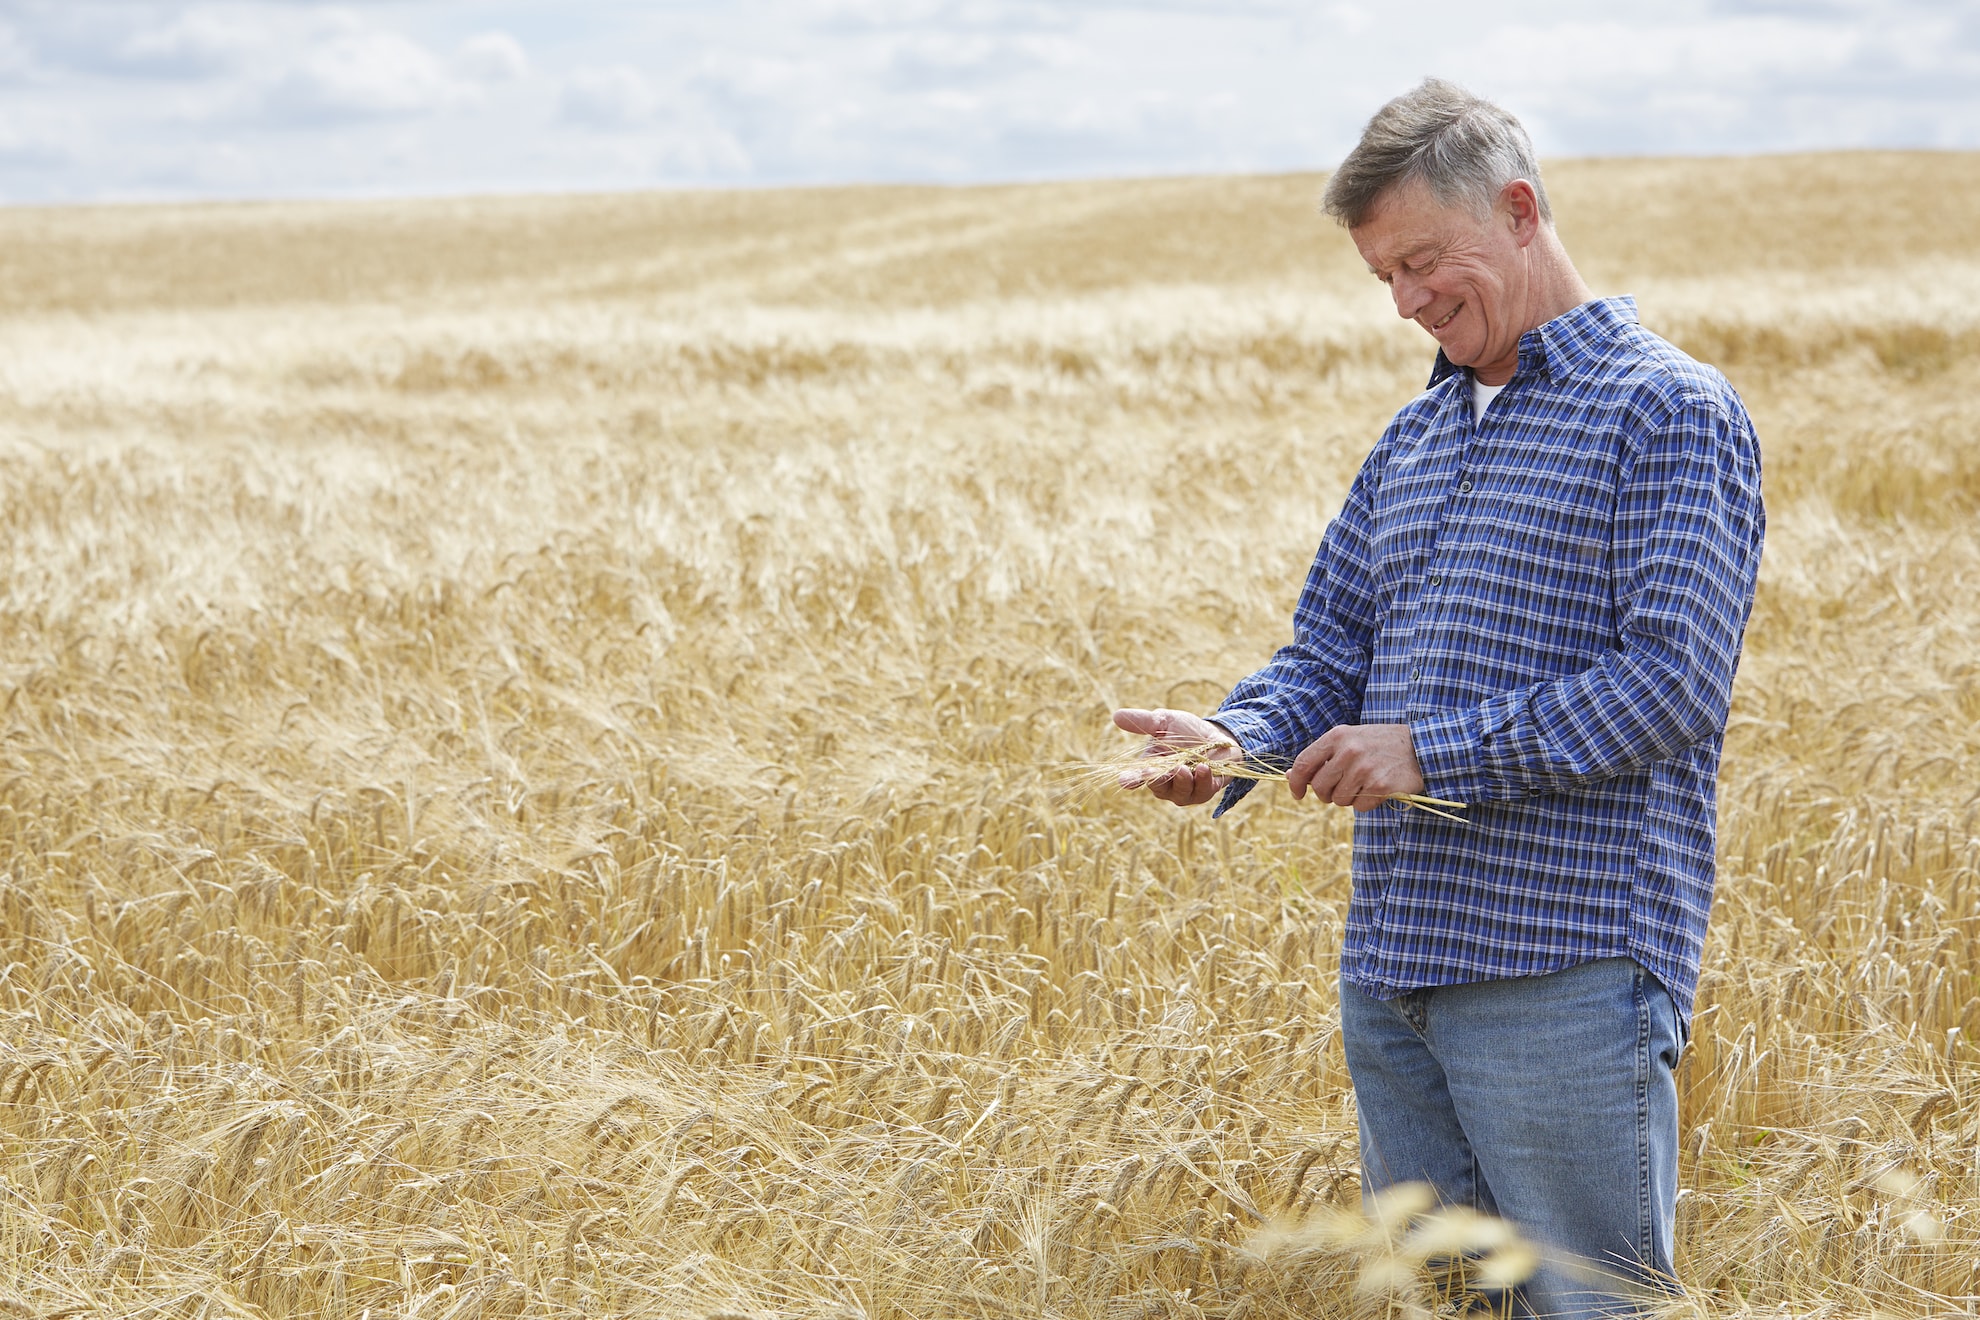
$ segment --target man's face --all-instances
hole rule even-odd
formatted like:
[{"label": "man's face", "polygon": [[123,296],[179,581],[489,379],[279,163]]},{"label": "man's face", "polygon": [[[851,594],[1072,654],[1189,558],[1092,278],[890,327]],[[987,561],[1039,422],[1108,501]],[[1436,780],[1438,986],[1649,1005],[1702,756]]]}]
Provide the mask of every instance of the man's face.
[{"label": "man's face", "polygon": [[1471,367],[1485,375],[1507,377],[1516,365],[1527,291],[1526,248],[1514,210],[1501,201],[1486,219],[1439,201],[1424,184],[1412,182],[1382,193],[1362,224],[1349,232],[1370,270],[1389,287],[1399,315],[1415,321],[1435,338],[1452,364]]}]

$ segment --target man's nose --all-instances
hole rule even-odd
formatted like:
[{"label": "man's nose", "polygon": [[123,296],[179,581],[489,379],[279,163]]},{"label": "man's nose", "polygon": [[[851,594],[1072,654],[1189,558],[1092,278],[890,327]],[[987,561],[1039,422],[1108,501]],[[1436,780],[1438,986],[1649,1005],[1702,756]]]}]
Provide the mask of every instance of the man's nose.
[{"label": "man's nose", "polygon": [[1432,300],[1431,296],[1421,283],[1403,274],[1397,274],[1391,277],[1390,287],[1398,314],[1402,318],[1412,320],[1424,310]]}]

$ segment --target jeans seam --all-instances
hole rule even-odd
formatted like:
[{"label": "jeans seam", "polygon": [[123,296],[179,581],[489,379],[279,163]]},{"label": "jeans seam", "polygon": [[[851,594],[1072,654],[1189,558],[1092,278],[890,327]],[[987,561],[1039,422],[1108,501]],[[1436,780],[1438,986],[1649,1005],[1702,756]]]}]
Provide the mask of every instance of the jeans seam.
[{"label": "jeans seam", "polygon": [[1635,1051],[1639,1218],[1637,1250],[1639,1267],[1649,1268],[1653,1261],[1653,1208],[1651,1204],[1649,1136],[1649,1103],[1651,1014],[1643,983],[1645,973],[1639,968],[1632,972],[1632,986],[1638,1020],[1637,1047]]}]

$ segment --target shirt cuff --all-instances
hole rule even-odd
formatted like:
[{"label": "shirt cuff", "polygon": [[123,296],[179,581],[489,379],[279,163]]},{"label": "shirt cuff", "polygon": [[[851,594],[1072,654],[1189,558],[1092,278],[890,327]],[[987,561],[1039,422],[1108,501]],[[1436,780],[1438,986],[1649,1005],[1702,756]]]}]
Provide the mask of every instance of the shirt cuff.
[{"label": "shirt cuff", "polygon": [[1492,795],[1482,762],[1481,713],[1476,707],[1437,713],[1411,720],[1409,727],[1412,746],[1429,796],[1471,804],[1488,800]]},{"label": "shirt cuff", "polygon": [[1256,786],[1257,781],[1243,778],[1233,778],[1228,783],[1221,797],[1211,813],[1213,819],[1220,817],[1240,800]]},{"label": "shirt cuff", "polygon": [[1208,719],[1229,733],[1247,757],[1257,756],[1271,747],[1276,734],[1272,721],[1259,713],[1238,708],[1213,712]]},{"label": "shirt cuff", "polygon": [[[1253,757],[1255,748],[1269,746],[1275,732],[1270,721],[1259,714],[1241,709],[1215,711],[1209,718],[1233,737],[1248,760]],[[1234,806],[1256,786],[1257,780],[1234,778],[1228,783],[1212,813],[1214,820]]]}]

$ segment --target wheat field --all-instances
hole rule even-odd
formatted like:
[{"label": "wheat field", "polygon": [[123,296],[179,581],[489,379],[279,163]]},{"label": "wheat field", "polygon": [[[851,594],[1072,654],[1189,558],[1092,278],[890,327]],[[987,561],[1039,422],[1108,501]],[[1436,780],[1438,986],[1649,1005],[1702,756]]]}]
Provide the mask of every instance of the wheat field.
[{"label": "wheat field", "polygon": [[[1311,549],[1386,417],[1422,385],[1431,352],[1316,209],[1321,179],[1308,176],[534,199],[0,210],[0,1315],[160,1317],[1324,1317],[1416,1313],[1435,1299],[1386,1260],[1382,1226],[1313,1236],[1357,1204],[1353,1110],[1335,1025],[1350,816],[1267,787],[1218,823],[1125,793],[1068,792],[1063,767],[1117,754],[1113,705],[1207,707],[1281,641]],[[1564,240],[1598,293],[1635,292],[1647,323],[1731,375],[1761,429],[1772,527],[1724,762],[1721,887],[1683,1088],[1680,1270],[1698,1315],[1927,1316],[1980,1307],[1980,328],[1980,155],[1556,163],[1549,177]]]}]

